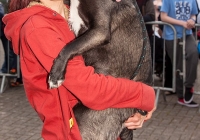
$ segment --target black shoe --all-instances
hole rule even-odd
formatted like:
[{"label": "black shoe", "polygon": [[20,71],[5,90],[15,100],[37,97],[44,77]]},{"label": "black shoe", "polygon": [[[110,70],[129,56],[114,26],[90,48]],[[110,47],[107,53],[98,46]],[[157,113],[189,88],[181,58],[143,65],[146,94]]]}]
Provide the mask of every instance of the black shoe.
[{"label": "black shoe", "polygon": [[193,98],[193,88],[187,88],[185,89],[184,102],[188,104],[188,103],[192,102]]},{"label": "black shoe", "polygon": [[185,103],[183,99],[179,99],[177,102],[178,104],[183,105],[189,107],[194,107],[192,108],[197,107],[199,107],[199,104],[195,103],[197,102],[192,101],[189,103]]}]

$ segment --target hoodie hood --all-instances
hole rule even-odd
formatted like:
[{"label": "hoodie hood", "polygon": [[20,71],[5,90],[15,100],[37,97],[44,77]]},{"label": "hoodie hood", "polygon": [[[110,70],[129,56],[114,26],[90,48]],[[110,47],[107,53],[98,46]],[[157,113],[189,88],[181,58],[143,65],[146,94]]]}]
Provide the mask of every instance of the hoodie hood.
[{"label": "hoodie hood", "polygon": [[[4,31],[7,38],[9,40],[12,42],[12,46],[15,53],[18,54],[19,54],[20,40],[20,33],[21,29],[26,21],[31,17],[34,15],[39,14],[43,16],[48,18],[52,18],[53,13],[54,13],[58,14],[56,12],[40,4],[41,3],[31,2],[28,7],[21,10],[16,11],[5,15],[3,19],[3,21],[5,25]],[[47,14],[47,13],[51,13],[51,14]]]}]

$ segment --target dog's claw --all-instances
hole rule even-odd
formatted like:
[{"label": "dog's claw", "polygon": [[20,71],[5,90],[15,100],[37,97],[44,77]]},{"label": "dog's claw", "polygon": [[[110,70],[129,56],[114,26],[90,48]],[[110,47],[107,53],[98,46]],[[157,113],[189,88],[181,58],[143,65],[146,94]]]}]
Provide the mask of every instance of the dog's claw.
[{"label": "dog's claw", "polygon": [[[64,80],[59,80],[56,82],[54,82],[52,81],[50,75],[49,77],[49,81],[48,79],[49,87],[50,89],[57,88],[62,85],[62,84]],[[56,84],[55,85],[55,83],[56,83]]]}]

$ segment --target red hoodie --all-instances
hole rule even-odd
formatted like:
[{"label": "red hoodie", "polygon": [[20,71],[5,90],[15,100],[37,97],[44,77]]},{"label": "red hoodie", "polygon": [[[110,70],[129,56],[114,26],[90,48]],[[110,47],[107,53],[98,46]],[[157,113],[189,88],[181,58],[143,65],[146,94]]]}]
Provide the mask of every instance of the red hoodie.
[{"label": "red hoodie", "polygon": [[44,123],[42,135],[45,140],[81,140],[78,127],[72,111],[73,106],[78,102],[77,97],[81,100],[84,105],[92,109],[99,110],[105,109],[110,107],[115,108],[128,108],[126,107],[137,108],[149,111],[153,109],[154,105],[155,95],[153,88],[139,82],[136,82],[121,78],[114,78],[110,76],[105,76],[101,74],[96,74],[92,66],[85,66],[82,56],[77,56],[70,60],[67,67],[67,71],[63,85],[56,89],[48,89],[48,74],[51,68],[53,61],[64,46],[72,40],[74,39],[74,34],[71,32],[65,19],[54,11],[48,8],[38,5],[37,5],[11,13],[5,16],[3,20],[6,25],[5,29],[5,33],[8,39],[12,41],[14,52],[20,56],[20,62],[25,90],[28,99],[33,108],[34,108]]}]

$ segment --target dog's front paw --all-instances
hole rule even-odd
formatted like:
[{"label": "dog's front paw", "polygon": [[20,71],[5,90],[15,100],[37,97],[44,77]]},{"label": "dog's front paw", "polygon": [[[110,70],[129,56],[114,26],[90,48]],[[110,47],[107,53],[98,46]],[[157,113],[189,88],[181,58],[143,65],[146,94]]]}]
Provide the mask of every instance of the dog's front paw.
[{"label": "dog's front paw", "polygon": [[58,88],[63,82],[65,80],[65,76],[66,68],[65,69],[66,65],[62,63],[64,62],[63,61],[59,59],[55,59],[49,75],[48,84],[49,82],[49,87],[50,89],[54,88]]},{"label": "dog's front paw", "polygon": [[61,85],[62,85],[62,84],[64,80],[65,79],[55,80],[57,78],[55,78],[51,76],[49,76],[48,83],[49,83],[49,87],[50,89],[57,88]]}]

